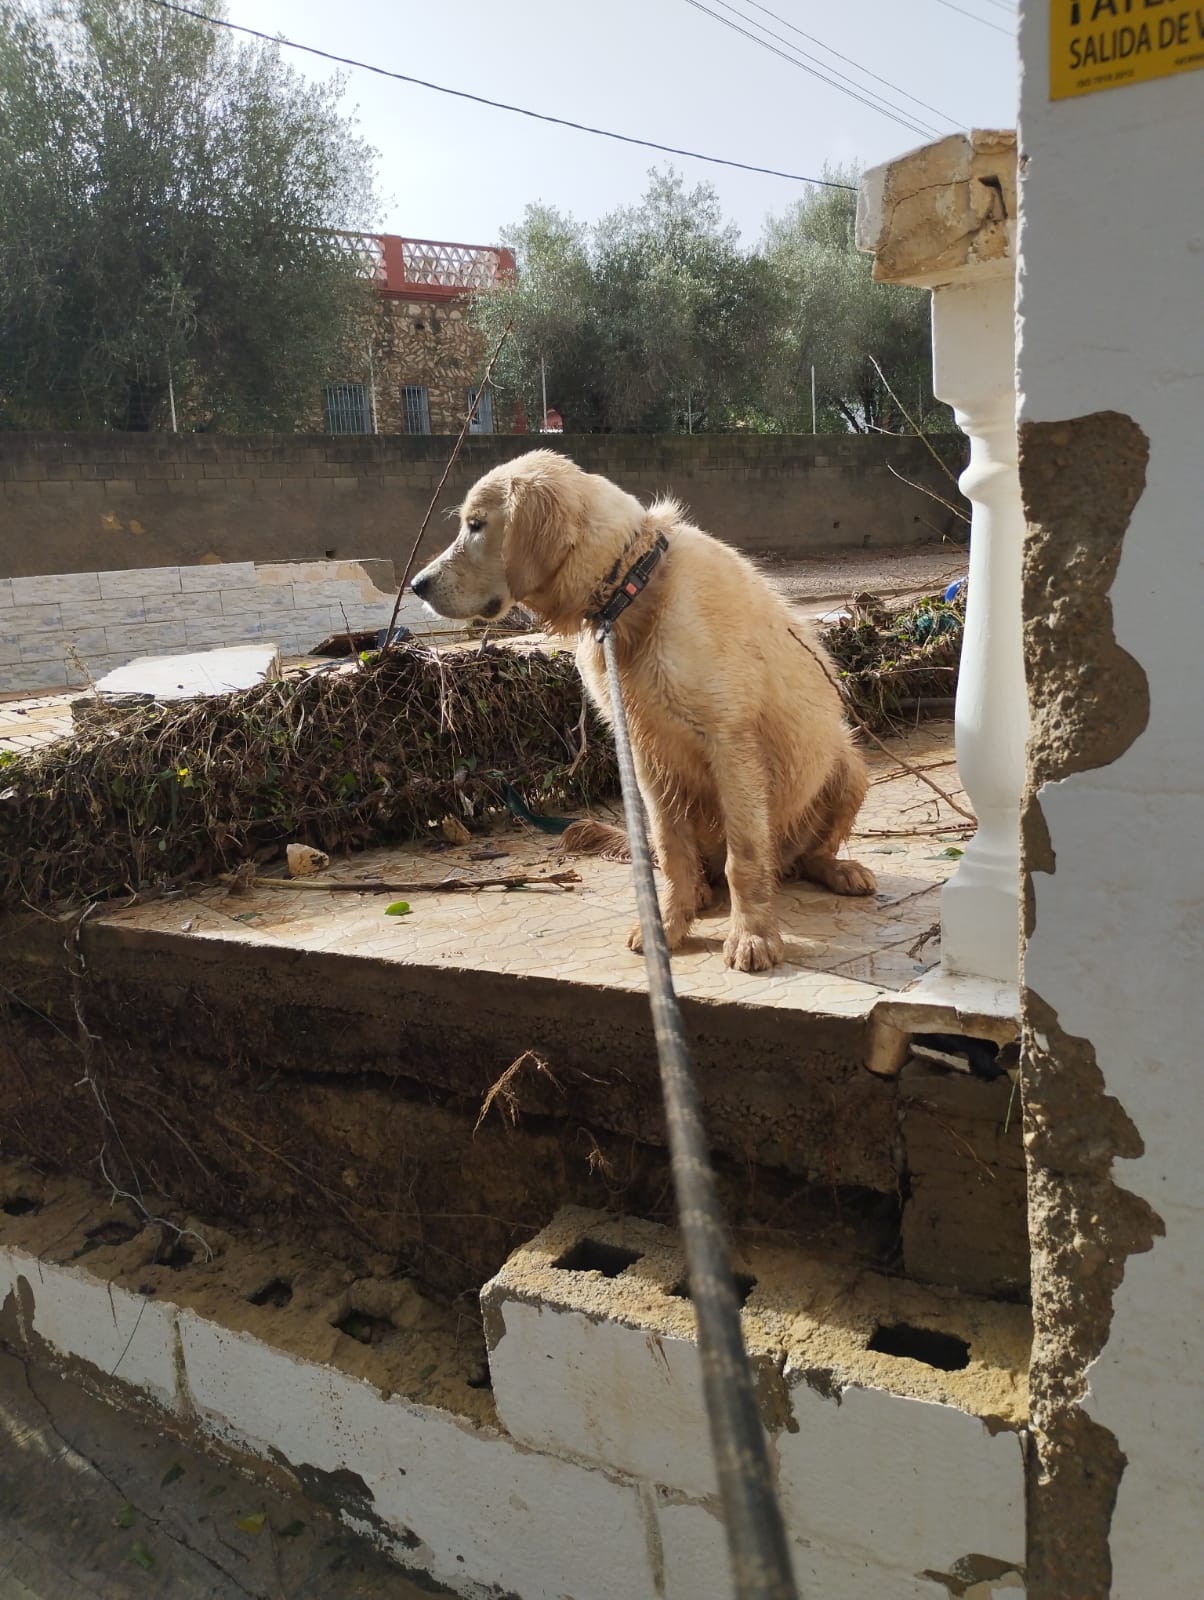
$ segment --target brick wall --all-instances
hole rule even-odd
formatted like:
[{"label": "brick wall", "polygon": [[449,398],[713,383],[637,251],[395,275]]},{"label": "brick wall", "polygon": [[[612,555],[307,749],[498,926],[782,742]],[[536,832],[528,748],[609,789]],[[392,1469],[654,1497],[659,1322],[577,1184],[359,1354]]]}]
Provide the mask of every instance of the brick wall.
[{"label": "brick wall", "polygon": [[[38,435],[0,433],[0,577],[226,562],[381,557],[402,565],[453,447],[450,437],[355,436]],[[565,451],[588,470],[604,474],[644,499],[665,490],[678,494],[701,526],[748,552],[797,556],[825,548],[905,545],[930,540],[964,527],[936,501],[900,480],[907,479],[954,499],[953,487],[920,440],[879,436],[611,435],[540,439],[510,435],[469,437],[424,542],[423,556],[434,554],[452,535],[443,511],[455,506],[479,473],[542,442]],[[964,464],[965,441],[959,435],[937,443],[955,471]]]}]

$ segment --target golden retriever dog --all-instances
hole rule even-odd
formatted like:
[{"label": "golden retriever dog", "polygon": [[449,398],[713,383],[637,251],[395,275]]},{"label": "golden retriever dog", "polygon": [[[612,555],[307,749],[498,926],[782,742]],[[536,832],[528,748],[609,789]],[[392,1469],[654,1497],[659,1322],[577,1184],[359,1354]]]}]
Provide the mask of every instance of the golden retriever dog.
[{"label": "golden retriever dog", "polygon": [[[413,591],[448,619],[497,618],[519,602],[537,614],[551,634],[576,637],[576,660],[589,697],[608,721],[611,710],[603,653],[592,622],[636,562],[664,538],[667,544],[644,589],[614,623],[616,651],[639,785],[648,816],[653,847],[666,884],[662,907],[669,948],[679,947],[725,871],[731,899],[730,929],[723,948],[726,965],[744,971],[767,970],[784,958],[774,901],[779,879],[788,874],[808,878],[841,895],[872,895],[876,881],[867,867],[838,857],[866,793],[867,778],[816,640],[749,560],[687,522],[677,502],[662,498],[646,509],[635,497],[551,450],[535,450],[488,472],[471,488],[460,510],[461,529],[452,546],[414,577]],[[580,842],[622,841],[620,831],[589,823],[577,832]],[[643,949],[638,926],[627,938],[630,949]]]}]

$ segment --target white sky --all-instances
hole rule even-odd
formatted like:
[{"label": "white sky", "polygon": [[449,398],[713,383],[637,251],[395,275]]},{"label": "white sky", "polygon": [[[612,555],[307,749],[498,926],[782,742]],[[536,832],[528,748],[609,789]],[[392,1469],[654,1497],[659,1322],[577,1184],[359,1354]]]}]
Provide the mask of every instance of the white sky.
[{"label": "white sky", "polygon": [[[229,20],[431,81],[572,120],[702,152],[816,177],[826,162],[881,163],[933,137],[901,126],[798,69],[678,0],[288,0],[228,0]],[[784,210],[802,191],[798,184],[637,149],[351,70],[343,108],[357,107],[362,133],[381,153],[377,176],[383,214],[364,221],[384,232],[470,243],[489,243],[533,201],[545,201],[588,221],[641,195],[649,165],[674,163],[690,183],[707,178],[751,244],[768,213]],[[735,10],[895,104],[939,130],[1014,125],[1018,80],[1010,0],[862,0],[836,5],[807,0],[763,0],[778,22],[746,0],[703,0],[731,21]],[[789,31],[788,22],[944,114],[939,118]],[[308,76],[323,77],[339,69],[298,52],[284,51],[292,66]]]}]

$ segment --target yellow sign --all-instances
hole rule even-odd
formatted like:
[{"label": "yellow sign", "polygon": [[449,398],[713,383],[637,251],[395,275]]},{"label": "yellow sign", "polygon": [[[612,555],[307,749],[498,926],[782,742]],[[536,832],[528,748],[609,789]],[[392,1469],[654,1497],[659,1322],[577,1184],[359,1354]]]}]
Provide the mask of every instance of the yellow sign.
[{"label": "yellow sign", "polygon": [[1050,98],[1058,100],[1204,68],[1204,0],[1050,0]]}]

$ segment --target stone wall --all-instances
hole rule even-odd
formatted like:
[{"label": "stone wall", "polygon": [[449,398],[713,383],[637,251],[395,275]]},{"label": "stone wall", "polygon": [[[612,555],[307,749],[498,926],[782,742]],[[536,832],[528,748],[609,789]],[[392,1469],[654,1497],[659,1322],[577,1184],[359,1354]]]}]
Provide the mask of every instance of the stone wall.
[{"label": "stone wall", "polygon": [[[452,450],[450,437],[345,436],[73,435],[0,433],[0,576],[16,577],[202,563],[382,557],[403,565]],[[674,492],[704,528],[749,553],[793,557],[835,548],[899,546],[960,534],[965,525],[922,489],[956,501],[956,491],[920,439],[882,436],[610,435],[541,439],[645,499]],[[479,474],[538,442],[523,435],[470,436],[421,545],[423,558],[435,554],[452,536],[447,517]],[[965,464],[965,444],[960,434],[935,442],[954,472]]]},{"label": "stone wall", "polygon": [[[350,560],[266,563],[245,562],[53,574],[0,580],[0,693],[79,686],[140,656],[176,654],[234,645],[273,643],[284,656],[306,654],[332,633],[387,627],[396,593],[391,562]],[[424,607],[410,594],[398,615],[401,622],[417,632],[432,625]]]}]

